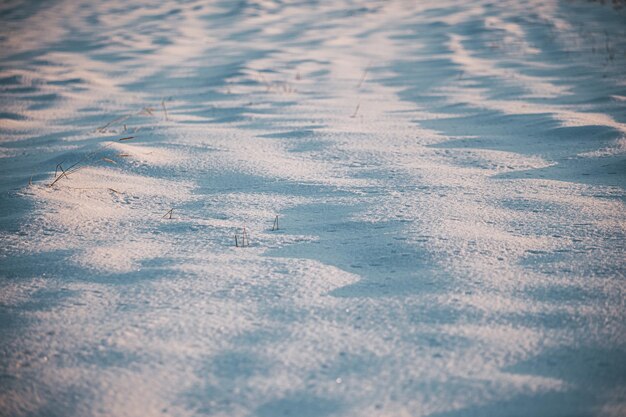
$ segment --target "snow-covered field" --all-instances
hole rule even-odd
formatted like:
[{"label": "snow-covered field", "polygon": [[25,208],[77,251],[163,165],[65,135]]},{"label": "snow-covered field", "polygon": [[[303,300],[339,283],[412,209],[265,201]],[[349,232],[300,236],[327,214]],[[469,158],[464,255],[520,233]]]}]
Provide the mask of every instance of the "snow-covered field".
[{"label": "snow-covered field", "polygon": [[[435,416],[439,417],[576,416],[625,416],[626,404],[626,9],[584,1],[281,1],[277,0],[167,1],[8,1],[0,4],[0,404],[1,416]],[[242,239],[243,227],[250,238],[248,247],[235,247]]]}]

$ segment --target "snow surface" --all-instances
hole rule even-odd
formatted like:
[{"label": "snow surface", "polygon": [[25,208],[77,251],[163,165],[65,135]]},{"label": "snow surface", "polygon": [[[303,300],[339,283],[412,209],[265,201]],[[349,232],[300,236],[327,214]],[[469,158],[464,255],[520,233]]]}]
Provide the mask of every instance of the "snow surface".
[{"label": "snow surface", "polygon": [[[0,7],[0,416],[448,416],[626,416],[626,10],[584,1],[254,1],[8,1]],[[250,247],[235,247],[235,234],[249,233]],[[54,183],[57,163],[65,169],[78,168]],[[280,230],[271,230],[277,215]]]}]

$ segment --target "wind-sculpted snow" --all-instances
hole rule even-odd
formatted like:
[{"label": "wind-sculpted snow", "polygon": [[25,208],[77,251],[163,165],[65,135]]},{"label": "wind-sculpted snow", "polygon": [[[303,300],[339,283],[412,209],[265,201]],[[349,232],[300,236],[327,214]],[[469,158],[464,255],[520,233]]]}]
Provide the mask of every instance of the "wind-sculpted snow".
[{"label": "wind-sculpted snow", "polygon": [[23,416],[451,416],[621,416],[626,414],[626,76],[626,13],[620,3],[484,1],[468,2],[341,1],[171,1],[167,2],[58,0],[45,2],[9,1],[0,6],[0,415]]}]

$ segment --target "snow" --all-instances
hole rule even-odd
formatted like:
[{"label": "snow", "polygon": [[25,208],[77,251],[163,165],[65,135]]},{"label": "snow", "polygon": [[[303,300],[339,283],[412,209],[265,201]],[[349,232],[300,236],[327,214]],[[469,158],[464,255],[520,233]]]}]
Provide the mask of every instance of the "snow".
[{"label": "snow", "polygon": [[[508,416],[626,415],[626,218],[625,9],[580,1],[521,2],[484,0],[473,2],[334,1],[161,2],[56,0],[42,3],[13,0],[0,7],[0,415],[25,416]],[[234,247],[244,228],[250,236],[250,247]]]}]

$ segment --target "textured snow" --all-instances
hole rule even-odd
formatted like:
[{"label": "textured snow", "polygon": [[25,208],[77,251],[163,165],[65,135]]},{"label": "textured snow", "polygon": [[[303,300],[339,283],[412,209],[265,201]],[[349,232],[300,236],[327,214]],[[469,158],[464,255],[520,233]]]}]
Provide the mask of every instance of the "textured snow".
[{"label": "textured snow", "polygon": [[[13,0],[0,5],[0,415],[15,416],[447,416],[621,416],[626,414],[626,75],[626,11],[620,7],[580,1],[273,1],[107,1],[59,0],[40,2]],[[235,240],[246,228],[250,246],[235,248]],[[69,174],[59,179],[58,163]],[[277,215],[280,230],[271,230]]]}]

